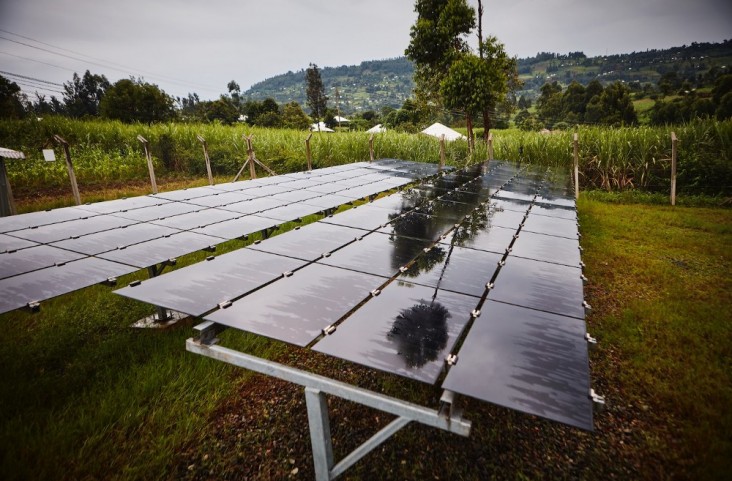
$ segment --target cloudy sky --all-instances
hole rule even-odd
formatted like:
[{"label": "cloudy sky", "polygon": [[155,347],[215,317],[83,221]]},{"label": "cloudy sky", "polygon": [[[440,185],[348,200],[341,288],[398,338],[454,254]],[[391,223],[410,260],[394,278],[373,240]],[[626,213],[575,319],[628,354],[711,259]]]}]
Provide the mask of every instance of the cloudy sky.
[{"label": "cloudy sky", "polygon": [[[254,83],[290,70],[299,71],[312,62],[322,67],[358,64],[362,61],[401,56],[409,41],[409,30],[416,18],[412,0],[259,0],[0,0],[0,75],[13,79],[27,92],[39,91],[60,96],[61,84],[70,80],[74,72],[89,71],[106,75],[111,81],[139,75],[177,97],[194,91],[203,99],[217,98],[234,78],[244,91]],[[695,42],[718,42],[732,37],[732,1],[724,0],[517,0],[497,2],[485,0],[484,33],[495,35],[504,43],[509,54],[521,57],[532,56],[541,51],[558,52],[583,51],[590,56],[672,47]],[[468,0],[471,5],[477,6],[477,0]]]}]

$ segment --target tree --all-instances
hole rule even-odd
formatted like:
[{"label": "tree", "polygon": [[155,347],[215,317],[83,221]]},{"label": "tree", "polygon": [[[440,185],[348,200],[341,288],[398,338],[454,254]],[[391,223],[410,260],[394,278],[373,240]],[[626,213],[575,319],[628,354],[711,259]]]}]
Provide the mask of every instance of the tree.
[{"label": "tree", "polygon": [[541,94],[536,103],[537,107],[537,113],[540,120],[551,128],[552,123],[561,120],[562,110],[562,87],[555,81],[551,83],[546,83],[540,88]]},{"label": "tree", "polygon": [[492,85],[492,73],[487,62],[472,54],[466,54],[453,63],[441,84],[440,91],[446,107],[460,109],[465,113],[468,132],[469,143],[473,140],[472,118],[490,105],[495,101]]},{"label": "tree", "polygon": [[602,108],[604,115],[602,119],[602,123],[610,125],[633,125],[638,123],[637,115],[631,99],[629,90],[625,85],[620,82],[615,82],[605,88],[600,98]]},{"label": "tree", "polygon": [[415,23],[410,30],[410,43],[404,53],[415,65],[414,79],[418,98],[439,103],[441,84],[450,66],[461,54],[468,51],[466,37],[475,26],[475,10],[464,0],[416,0],[415,7],[418,17]]},{"label": "tree", "polygon": [[149,123],[168,120],[174,117],[173,99],[169,96],[156,85],[147,83],[140,79],[123,79],[108,88],[100,104],[100,110],[103,117],[119,120],[123,122],[140,122]]},{"label": "tree", "polygon": [[25,111],[22,100],[21,88],[15,83],[0,75],[0,118],[5,119],[16,119],[24,117]]},{"label": "tree", "polygon": [[230,99],[222,95],[220,99],[212,102],[206,102],[204,107],[205,111],[205,119],[210,122],[217,121],[227,125],[235,123],[239,117],[239,112]]},{"label": "tree", "polygon": [[100,103],[106,92],[110,87],[110,83],[104,75],[92,75],[88,69],[81,78],[74,72],[72,81],[64,83],[64,92],[63,96],[68,116],[79,118],[87,116],[98,116],[100,113]]},{"label": "tree", "polygon": [[326,96],[320,72],[316,64],[311,63],[306,71],[306,75],[307,89],[306,88],[307,103],[311,110],[311,114],[316,123],[320,122],[322,114],[324,115],[327,104],[328,97]]},{"label": "tree", "polygon": [[482,88],[487,89],[486,96],[486,102],[482,109],[484,132],[484,138],[487,140],[491,126],[490,114],[499,110],[508,115],[515,109],[515,97],[514,102],[506,101],[506,93],[515,92],[521,85],[518,75],[516,59],[508,56],[502,43],[495,36],[488,36],[480,45],[481,59],[487,66],[486,77]]},{"label": "tree", "polygon": [[282,107],[282,127],[292,129],[303,130],[308,128],[312,120],[307,116],[298,103],[293,101],[286,104]]}]

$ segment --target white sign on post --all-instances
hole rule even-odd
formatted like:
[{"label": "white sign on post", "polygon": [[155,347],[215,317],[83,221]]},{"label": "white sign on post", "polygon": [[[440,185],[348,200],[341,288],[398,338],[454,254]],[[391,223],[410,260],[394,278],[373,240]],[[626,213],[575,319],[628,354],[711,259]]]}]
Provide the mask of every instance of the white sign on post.
[{"label": "white sign on post", "polygon": [[55,153],[53,149],[43,149],[43,153],[45,161],[56,161]]}]

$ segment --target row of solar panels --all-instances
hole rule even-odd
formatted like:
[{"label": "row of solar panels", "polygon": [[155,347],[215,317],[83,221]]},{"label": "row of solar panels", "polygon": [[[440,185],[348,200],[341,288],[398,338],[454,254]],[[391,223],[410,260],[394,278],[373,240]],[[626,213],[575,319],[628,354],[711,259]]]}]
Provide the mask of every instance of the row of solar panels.
[{"label": "row of solar panels", "polygon": [[435,165],[387,159],[375,162],[350,164],[304,172],[157,194],[0,218],[0,313],[30,305],[147,267],[236,238],[271,229],[304,216],[334,209],[343,204],[378,194],[436,174],[439,170]]},{"label": "row of solar panels", "polygon": [[[314,349],[324,353],[428,383],[438,382],[449,355],[456,354],[441,386],[449,390],[586,429],[592,428],[578,228],[574,201],[565,190],[568,178],[507,163],[493,163],[462,170],[280,235],[243,249],[116,291],[122,295],[203,318],[210,321]],[[459,338],[464,340],[458,353],[453,351]]]}]

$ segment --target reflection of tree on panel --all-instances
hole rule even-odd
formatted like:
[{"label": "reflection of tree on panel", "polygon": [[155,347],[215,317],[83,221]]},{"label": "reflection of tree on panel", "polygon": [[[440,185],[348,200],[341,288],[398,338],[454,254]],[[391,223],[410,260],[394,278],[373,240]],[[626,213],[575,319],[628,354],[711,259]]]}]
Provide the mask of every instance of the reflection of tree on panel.
[{"label": "reflection of tree on panel", "polygon": [[430,361],[434,361],[447,344],[448,337],[447,328],[447,319],[451,316],[448,310],[438,302],[433,300],[430,302],[422,301],[408,309],[403,309],[396,318],[388,337],[396,343],[398,353],[402,356],[409,367],[420,367]]}]

